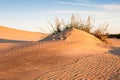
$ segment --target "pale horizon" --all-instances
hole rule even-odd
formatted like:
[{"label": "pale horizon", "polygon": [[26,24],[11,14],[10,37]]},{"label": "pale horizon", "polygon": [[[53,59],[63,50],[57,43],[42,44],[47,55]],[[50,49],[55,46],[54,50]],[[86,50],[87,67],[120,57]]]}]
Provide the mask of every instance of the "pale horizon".
[{"label": "pale horizon", "polygon": [[[86,19],[88,15],[89,16],[91,16],[96,19],[96,24],[94,25],[99,25],[101,22],[105,22],[105,21],[109,22],[108,33],[120,33],[120,12],[120,1],[118,0],[115,1],[113,0],[96,1],[90,0],[43,0],[45,1],[37,0],[19,0],[21,1],[15,0],[0,0],[0,7],[1,11],[0,16],[0,25],[12,28],[29,31],[40,32],[41,32],[41,29],[45,29],[47,31],[48,21],[53,22],[56,17],[57,17],[60,19],[65,19],[66,21],[70,18],[71,14],[79,15],[82,19]],[[96,26],[97,29],[98,26]]]}]

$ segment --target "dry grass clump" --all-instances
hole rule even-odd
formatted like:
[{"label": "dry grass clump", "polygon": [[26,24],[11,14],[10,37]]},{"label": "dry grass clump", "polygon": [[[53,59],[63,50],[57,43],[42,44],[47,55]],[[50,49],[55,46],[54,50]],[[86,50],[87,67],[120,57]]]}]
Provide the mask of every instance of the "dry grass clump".
[{"label": "dry grass clump", "polygon": [[70,21],[69,19],[67,25],[64,20],[61,20],[61,21],[57,18],[55,19],[55,23],[54,24],[48,23],[51,25],[53,32],[52,31],[53,34],[58,33],[62,31],[67,29],[74,28],[85,31],[89,33],[90,33],[90,32],[92,28],[92,20],[90,16],[89,15],[86,21],[84,20],[83,20],[77,16],[73,15],[72,15],[70,19]]},{"label": "dry grass clump", "polygon": [[68,29],[75,28],[79,30],[82,30],[86,32],[94,35],[96,37],[103,41],[105,41],[106,37],[104,35],[107,29],[108,25],[108,23],[104,22],[106,23],[100,24],[100,25],[98,29],[96,29],[92,34],[91,32],[92,29],[94,24],[92,24],[92,19],[89,15],[87,19],[88,20],[83,20],[77,16],[76,16],[73,14],[70,19],[70,21],[69,19],[67,25],[64,20],[59,20],[57,17],[55,20],[55,24],[54,25],[50,23],[51,26],[53,30],[52,34],[56,34],[66,30]]},{"label": "dry grass clump", "polygon": [[[71,16],[71,22],[70,22],[70,25],[72,28],[75,28],[80,30],[82,30],[87,32],[90,33],[91,30],[92,28],[92,22],[91,22],[92,20],[90,16],[89,15],[86,21],[83,20],[77,16],[76,17],[74,15]],[[77,17],[77,18],[76,17]],[[78,19],[77,19],[78,18]]]},{"label": "dry grass clump", "polygon": [[93,32],[93,35],[101,40],[106,42],[106,38],[105,33],[109,24],[105,22],[104,23],[100,25],[100,27]]},{"label": "dry grass clump", "polygon": [[[52,34],[54,34],[58,33],[62,31],[60,27],[61,25],[61,24],[58,18],[55,19],[55,24],[48,23],[51,25],[52,29],[52,31],[49,29],[50,30]],[[54,25],[55,25],[55,26],[54,27]]]}]

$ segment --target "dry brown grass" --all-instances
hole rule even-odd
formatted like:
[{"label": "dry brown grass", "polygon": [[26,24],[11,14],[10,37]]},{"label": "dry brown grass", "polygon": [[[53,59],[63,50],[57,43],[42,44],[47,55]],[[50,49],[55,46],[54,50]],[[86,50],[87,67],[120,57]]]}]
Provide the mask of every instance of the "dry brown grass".
[{"label": "dry brown grass", "polygon": [[[76,28],[74,29],[82,30],[88,33],[92,34],[99,39],[103,41],[106,41],[106,37],[104,35],[107,29],[108,25],[108,24],[109,23],[105,22],[99,25],[99,28],[94,31],[93,30],[93,34],[91,31],[93,27],[95,24],[92,23],[96,23],[94,22],[96,21],[92,20],[92,17],[88,16],[86,20],[81,19],[79,16],[76,16],[73,14],[70,19],[69,21],[68,19],[68,23],[64,23],[66,22],[63,20],[59,20],[57,17],[55,20],[55,25],[50,23],[51,26],[53,30],[52,34],[55,34],[63,31],[67,29]],[[62,28],[63,26],[63,30]]]},{"label": "dry brown grass", "polygon": [[[70,25],[73,29],[74,28],[85,31],[86,32],[90,33],[90,32],[92,28],[92,19],[89,15],[86,21],[84,20],[83,20],[77,16],[76,17],[73,15],[72,14],[71,19]],[[78,19],[77,20],[77,18],[78,18]]]},{"label": "dry brown grass", "polygon": [[109,24],[107,22],[103,22],[105,23],[101,24],[99,28],[94,31],[93,35],[101,40],[106,42],[106,36],[104,36],[105,33]]}]

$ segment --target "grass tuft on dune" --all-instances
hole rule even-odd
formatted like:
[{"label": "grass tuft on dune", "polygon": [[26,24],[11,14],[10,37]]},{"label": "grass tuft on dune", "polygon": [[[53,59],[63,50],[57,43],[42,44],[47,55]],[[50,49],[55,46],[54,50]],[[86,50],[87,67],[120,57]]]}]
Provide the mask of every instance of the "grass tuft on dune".
[{"label": "grass tuft on dune", "polygon": [[84,31],[93,35],[102,41],[106,42],[106,37],[104,35],[106,31],[109,24],[106,22],[100,24],[98,29],[97,29],[92,32],[92,28],[96,27],[93,25],[95,25],[95,21],[91,19],[93,18],[90,16],[88,16],[86,20],[84,20],[80,18],[77,16],[76,16],[73,14],[70,19],[69,21],[68,19],[68,23],[64,23],[66,22],[63,20],[60,21],[57,17],[55,20],[55,24],[51,24],[50,22],[50,24],[53,30],[52,30],[51,34],[58,34],[67,30],[68,29],[73,29],[73,28]]}]

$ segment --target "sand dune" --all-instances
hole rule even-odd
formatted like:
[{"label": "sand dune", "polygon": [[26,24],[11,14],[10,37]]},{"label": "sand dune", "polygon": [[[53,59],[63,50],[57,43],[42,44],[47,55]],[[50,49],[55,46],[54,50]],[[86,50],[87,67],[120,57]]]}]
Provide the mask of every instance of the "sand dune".
[{"label": "sand dune", "polygon": [[67,41],[78,41],[82,43],[92,43],[90,44],[97,43],[101,43],[101,41],[92,35],[81,30],[73,29],[71,31],[67,31],[69,32],[65,34],[68,34],[66,40]]},{"label": "sand dune", "polygon": [[120,76],[120,59],[119,52],[120,54],[120,49],[116,43],[116,45],[112,45],[115,41],[110,41],[112,44],[106,44],[102,42],[98,39],[91,35],[85,32],[74,29],[69,31],[65,34],[67,35],[65,40],[51,41],[41,41],[37,42],[23,43],[25,44],[9,47],[8,49],[4,49],[0,50],[0,65],[1,63],[0,67],[0,80],[119,80]]},{"label": "sand dune", "polygon": [[78,30],[74,28],[72,29],[66,30],[57,34],[53,34],[45,38],[44,40],[48,41],[55,40],[60,40],[63,38],[65,39],[62,39],[68,42],[79,42],[89,44],[87,43],[91,44],[102,43],[101,41],[92,35],[81,30]]},{"label": "sand dune", "polygon": [[0,38],[3,39],[17,40],[30,41],[35,41],[40,40],[40,39],[45,37],[46,36],[48,35],[46,34],[35,32],[31,32],[19,30],[14,29],[1,26],[0,27]]}]

